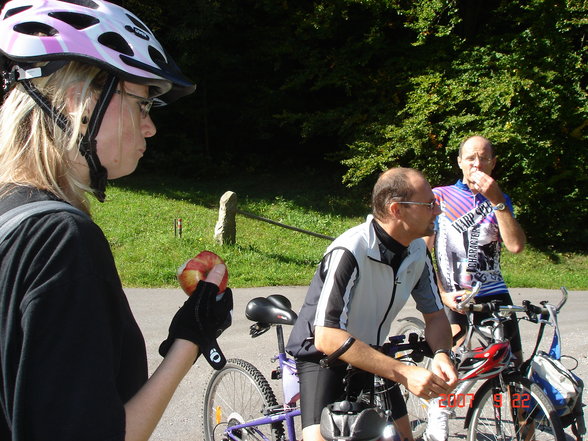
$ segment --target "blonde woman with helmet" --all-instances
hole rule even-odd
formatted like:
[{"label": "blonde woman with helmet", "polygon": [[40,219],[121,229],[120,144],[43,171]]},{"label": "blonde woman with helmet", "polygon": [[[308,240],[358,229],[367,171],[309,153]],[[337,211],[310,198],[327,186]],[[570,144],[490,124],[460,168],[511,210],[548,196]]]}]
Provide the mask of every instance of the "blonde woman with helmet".
[{"label": "blonde woman with helmet", "polygon": [[165,105],[193,92],[196,86],[185,77],[145,24],[128,10],[101,0],[13,0],[6,3],[0,13],[0,67],[4,97],[0,112],[0,383],[0,440],[148,440],[175,390],[202,351],[212,367],[219,368],[225,361],[215,338],[231,324],[232,294],[228,288],[217,302],[218,285],[227,269],[219,264],[173,318],[167,338],[159,348],[164,360],[149,378],[145,342],[125,296],[107,240],[90,216],[88,192],[104,202],[107,181],[133,173],[156,129],[148,113],[153,105]]}]

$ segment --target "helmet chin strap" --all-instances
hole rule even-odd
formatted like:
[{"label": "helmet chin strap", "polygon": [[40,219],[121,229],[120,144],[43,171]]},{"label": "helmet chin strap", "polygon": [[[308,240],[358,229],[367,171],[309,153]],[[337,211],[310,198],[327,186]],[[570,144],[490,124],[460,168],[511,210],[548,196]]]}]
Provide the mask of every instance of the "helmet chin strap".
[{"label": "helmet chin strap", "polygon": [[[105,193],[107,182],[107,170],[103,167],[97,154],[97,147],[96,136],[99,130],[104,116],[112,97],[115,92],[119,82],[118,77],[110,73],[104,87],[97,101],[92,114],[86,131],[79,143],[79,151],[86,160],[89,167],[90,181],[90,185],[96,198],[103,203],[105,199]],[[38,104],[45,114],[52,118],[63,131],[67,133],[70,132],[70,122],[64,115],[57,111],[45,96],[30,82],[28,78],[19,79],[25,90],[34,101]]]},{"label": "helmet chin strap", "polygon": [[104,116],[112,97],[116,90],[119,80],[115,75],[110,74],[94,108],[86,131],[79,144],[79,150],[88,163],[90,175],[90,184],[95,196],[100,202],[104,202],[105,198],[105,191],[107,183],[107,170],[103,167],[97,154],[97,147],[96,136],[99,130]]}]

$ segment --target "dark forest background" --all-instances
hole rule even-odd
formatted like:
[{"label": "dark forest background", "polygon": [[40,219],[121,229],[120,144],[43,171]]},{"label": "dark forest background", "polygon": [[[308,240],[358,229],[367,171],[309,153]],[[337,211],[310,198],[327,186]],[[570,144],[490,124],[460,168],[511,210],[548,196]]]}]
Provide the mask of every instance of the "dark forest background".
[{"label": "dark forest background", "polygon": [[562,250],[588,250],[588,129],[587,60],[588,0],[225,0],[128,0],[119,2],[144,19],[183,70],[198,86],[195,94],[153,114],[160,133],[150,141],[150,151],[142,166],[144,170],[197,177],[275,172],[296,169],[333,174],[348,186],[372,185],[377,172],[399,164],[423,170],[433,185],[451,184],[461,175],[455,164],[458,144],[467,134],[482,134],[492,139],[500,159],[495,175],[517,206],[517,216],[534,246]]}]

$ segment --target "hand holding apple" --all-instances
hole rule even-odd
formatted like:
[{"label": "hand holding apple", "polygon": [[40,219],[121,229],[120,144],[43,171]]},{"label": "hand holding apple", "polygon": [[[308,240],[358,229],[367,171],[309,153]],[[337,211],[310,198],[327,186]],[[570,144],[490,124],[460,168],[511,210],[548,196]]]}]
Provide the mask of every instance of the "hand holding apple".
[{"label": "hand holding apple", "polygon": [[172,346],[178,339],[191,341],[198,346],[200,352],[214,369],[221,369],[226,363],[226,359],[218,343],[217,339],[232,323],[233,298],[231,289],[227,287],[224,292],[220,294],[218,284],[226,274],[225,264],[216,264],[210,272],[206,280],[202,280],[197,283],[196,288],[176,313],[173,318],[169,328],[168,337],[160,344],[159,353],[165,357]]},{"label": "hand holding apple", "polygon": [[[220,264],[224,265],[224,260],[214,253],[209,251],[202,251],[196,256],[188,260],[178,268],[177,277],[180,285],[187,295],[191,295],[194,291],[200,280],[206,280],[209,274],[216,265]],[[219,293],[223,293],[227,287],[228,279],[228,272],[225,266],[224,273],[220,281],[214,280],[208,280],[218,285],[219,289]],[[215,278],[216,274],[213,273],[213,278]]]}]

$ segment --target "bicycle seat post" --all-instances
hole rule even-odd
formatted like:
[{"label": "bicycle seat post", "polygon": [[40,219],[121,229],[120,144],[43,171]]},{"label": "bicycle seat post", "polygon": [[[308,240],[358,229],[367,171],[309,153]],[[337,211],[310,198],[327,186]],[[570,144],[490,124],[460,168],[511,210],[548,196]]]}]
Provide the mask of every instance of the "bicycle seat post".
[{"label": "bicycle seat post", "polygon": [[283,330],[282,325],[277,324],[279,325],[276,325],[276,330],[278,346],[278,350],[280,354],[284,354],[285,352],[285,348]]}]

